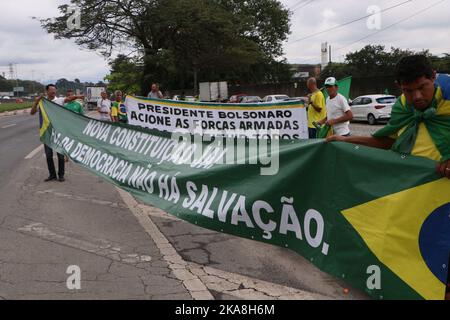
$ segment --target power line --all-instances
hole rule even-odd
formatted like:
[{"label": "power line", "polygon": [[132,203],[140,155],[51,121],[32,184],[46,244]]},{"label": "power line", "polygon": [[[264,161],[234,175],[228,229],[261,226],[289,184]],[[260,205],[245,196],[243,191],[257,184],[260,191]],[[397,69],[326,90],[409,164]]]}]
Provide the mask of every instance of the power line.
[{"label": "power line", "polygon": [[429,6],[418,11],[411,15],[392,24],[388,26],[360,39],[345,46],[338,49],[337,50],[339,51],[368,38],[380,33],[397,25],[414,17],[425,12],[426,11],[446,1],[447,0],[441,0]]},{"label": "power line", "polygon": [[[369,14],[364,16],[350,21],[334,27],[315,33],[309,35],[293,41],[287,44],[290,44],[305,40],[316,36],[322,34],[338,29],[356,22],[360,21],[369,17],[373,16],[373,14]],[[398,4],[381,10],[380,13],[388,11],[403,5],[410,2],[415,1],[413,0],[408,0]]]},{"label": "power line", "polygon": [[[292,8],[291,11],[295,11],[304,7],[312,3],[315,0],[305,0],[307,1],[303,1],[307,3],[302,3],[304,4],[300,6],[295,8]],[[299,4],[301,4],[300,2]]]},{"label": "power line", "polygon": [[289,10],[295,9],[293,8],[296,7],[301,4],[307,1],[310,1],[308,0],[301,0],[299,1],[293,5],[292,4],[289,8]]}]

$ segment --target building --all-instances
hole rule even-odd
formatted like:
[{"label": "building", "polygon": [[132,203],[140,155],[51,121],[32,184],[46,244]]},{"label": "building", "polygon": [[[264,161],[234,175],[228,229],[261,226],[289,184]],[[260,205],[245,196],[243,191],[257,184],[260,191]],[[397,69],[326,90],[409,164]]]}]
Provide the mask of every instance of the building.
[{"label": "building", "polygon": [[293,73],[293,80],[298,81],[304,80],[310,77],[314,77],[319,78],[322,70],[321,65],[322,64],[291,64],[291,70]]}]

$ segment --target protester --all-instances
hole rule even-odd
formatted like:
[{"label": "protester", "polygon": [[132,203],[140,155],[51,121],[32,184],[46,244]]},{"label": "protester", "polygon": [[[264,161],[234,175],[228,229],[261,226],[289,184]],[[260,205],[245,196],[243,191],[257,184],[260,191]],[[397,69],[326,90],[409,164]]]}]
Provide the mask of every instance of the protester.
[{"label": "protester", "polygon": [[123,95],[122,91],[116,89],[115,94],[115,100],[112,104],[111,111],[111,117],[113,122],[127,123],[128,121],[127,112],[126,107],[123,101],[122,102]]},{"label": "protester", "polygon": [[[391,118],[387,126],[383,128],[370,137],[362,137],[356,136],[350,137],[332,136],[326,141],[341,141],[384,149],[391,149],[397,152],[428,158],[437,162],[436,170],[441,176],[450,178],[450,75],[438,74],[433,69],[429,60],[424,55],[414,55],[402,58],[396,67],[396,79],[403,93],[393,107]],[[450,300],[450,275],[448,280],[446,300]]]},{"label": "protester", "polygon": [[[56,180],[58,179],[61,183],[65,181],[64,174],[65,176],[65,164],[64,155],[57,153],[58,161],[58,175],[57,177],[55,166],[53,159],[53,150],[46,145],[44,145],[47,162],[48,169],[49,173],[49,177],[44,181],[46,182]],[[56,86],[52,84],[46,85],[46,96],[48,100],[63,107],[65,104],[73,101],[80,98],[83,99],[83,96],[77,96],[73,95],[69,97],[56,98],[57,91]],[[35,99],[30,114],[33,115],[37,113],[37,108],[40,101],[44,97],[40,96]],[[39,109],[39,116],[40,128],[43,124],[43,117]]]},{"label": "protester", "polygon": [[148,93],[148,98],[157,99],[163,99],[163,95],[161,91],[159,89],[159,85],[155,83],[153,83],[151,87],[151,90],[149,94]]},{"label": "protester", "polygon": [[[70,110],[79,114],[84,114],[84,112],[83,105],[81,101],[78,100],[83,99],[83,96],[79,96],[74,98],[76,99],[64,104],[64,108]],[[74,97],[74,93],[72,89],[68,89],[66,95],[67,99],[68,98]]]},{"label": "protester", "polygon": [[393,107],[390,121],[386,127],[380,130],[370,137],[340,137],[334,136],[329,138],[328,141],[342,141],[385,149],[392,149],[399,152],[428,158],[441,162],[437,167],[438,172],[443,176],[450,177],[450,75],[437,75],[427,58],[421,55],[403,57],[396,67],[397,82],[403,93]]},{"label": "protester", "polygon": [[318,123],[322,120],[327,117],[326,109],[326,105],[325,98],[323,94],[318,88],[316,79],[313,77],[307,80],[307,86],[310,92],[308,96],[309,100],[308,115],[308,126],[309,138],[312,139],[316,138],[317,130],[313,123]]},{"label": "protester", "polygon": [[108,94],[105,90],[101,93],[101,97],[102,98],[97,101],[97,111],[99,112],[100,116],[100,120],[105,121],[111,121],[111,108],[112,104],[110,100],[108,98]]},{"label": "protester", "polygon": [[325,119],[324,119],[319,122],[320,126],[325,124],[332,127],[334,134],[340,136],[350,136],[350,122],[353,118],[353,114],[346,98],[338,92],[338,85],[336,79],[333,77],[328,77],[325,82],[325,86],[329,96],[326,101],[326,111],[327,115]]}]

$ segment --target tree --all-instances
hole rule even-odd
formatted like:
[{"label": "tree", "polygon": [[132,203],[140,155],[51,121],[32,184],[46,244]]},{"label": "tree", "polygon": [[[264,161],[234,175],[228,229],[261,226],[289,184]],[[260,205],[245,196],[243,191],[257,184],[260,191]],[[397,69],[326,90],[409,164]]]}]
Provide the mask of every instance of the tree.
[{"label": "tree", "polygon": [[76,43],[92,50],[100,50],[106,57],[110,57],[115,46],[125,45],[134,51],[138,61],[143,63],[142,89],[147,89],[150,83],[159,79],[169,84],[175,77],[182,83],[196,84],[198,79],[210,80],[209,76],[239,74],[239,70],[248,70],[253,66],[261,62],[271,64],[282,54],[282,43],[289,33],[289,11],[283,8],[278,0],[236,0],[232,1],[216,0],[130,0],[126,1],[116,0],[71,0],[71,4],[81,8],[81,30],[67,28],[67,21],[70,17],[67,5],[59,6],[61,15],[55,19],[46,19],[41,21],[45,30],[59,38],[75,39]]},{"label": "tree", "polygon": [[118,90],[130,94],[137,94],[141,92],[140,83],[140,79],[142,72],[142,68],[140,68],[129,58],[124,55],[119,55],[117,58],[110,62],[111,73],[105,77],[105,80],[109,81],[108,88],[113,91]]},{"label": "tree", "polygon": [[417,54],[423,54],[431,58],[432,57],[428,50],[424,50],[420,52],[415,52],[410,50],[406,50],[391,47],[390,51],[386,51],[385,46],[381,45],[368,45],[358,51],[352,52],[346,55],[345,61],[343,64],[335,63],[330,63],[323,71],[321,77],[324,78],[331,76],[342,78],[348,76],[359,77],[392,76],[394,75],[396,65],[401,58],[408,55]]}]

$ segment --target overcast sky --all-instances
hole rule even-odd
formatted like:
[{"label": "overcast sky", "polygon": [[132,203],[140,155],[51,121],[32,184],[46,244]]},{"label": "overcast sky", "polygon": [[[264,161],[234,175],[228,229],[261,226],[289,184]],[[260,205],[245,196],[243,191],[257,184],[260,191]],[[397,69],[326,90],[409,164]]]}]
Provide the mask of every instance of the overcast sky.
[{"label": "overcast sky", "polygon": [[[376,25],[376,19],[370,19],[372,30],[367,27],[367,18],[351,24],[301,41],[297,40],[365,16],[369,7],[375,5],[383,9],[405,2],[407,0],[342,0],[338,1],[320,0],[280,0],[286,7],[294,10],[291,20],[292,32],[289,39],[284,45],[286,58],[292,63],[320,63],[321,42],[328,42],[332,47],[332,57],[334,61],[343,61],[345,54],[359,49],[368,44],[382,44],[389,48],[392,46],[415,50],[428,49],[435,54],[450,53],[450,0],[413,0],[380,14],[380,25]],[[9,78],[9,63],[16,63],[18,76],[22,79],[32,79],[47,83],[63,77],[71,80],[78,78],[82,81],[95,81],[102,80],[109,70],[107,62],[104,58],[93,52],[83,51],[70,40],[56,40],[42,30],[38,22],[30,17],[52,17],[58,15],[57,5],[70,2],[66,0],[0,0],[0,74],[4,73]]]}]

